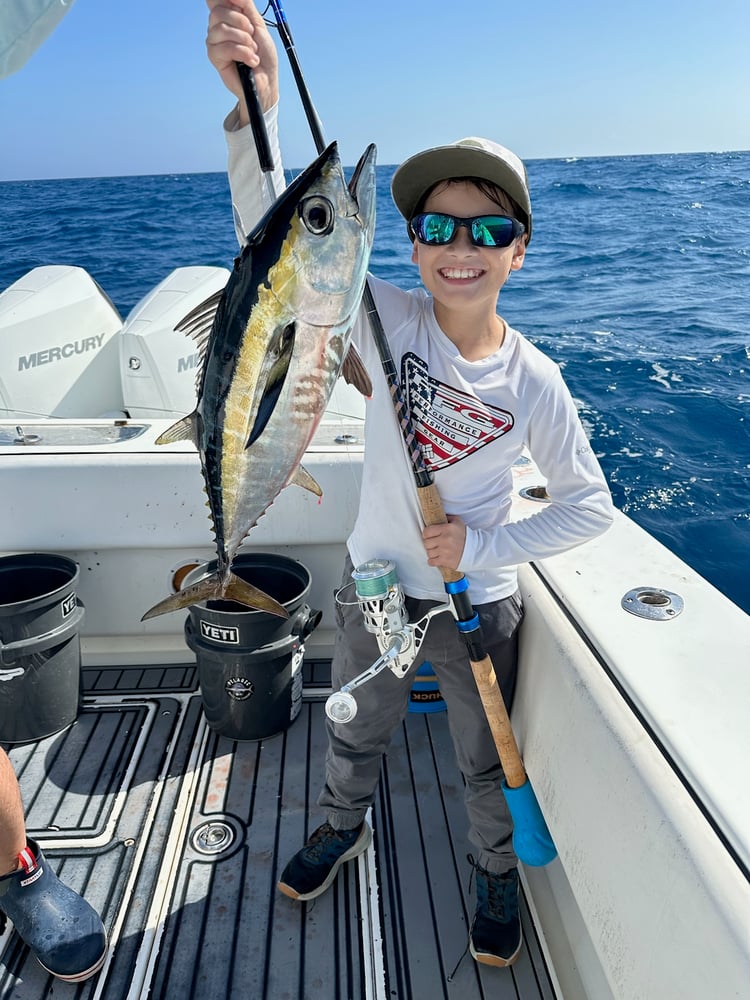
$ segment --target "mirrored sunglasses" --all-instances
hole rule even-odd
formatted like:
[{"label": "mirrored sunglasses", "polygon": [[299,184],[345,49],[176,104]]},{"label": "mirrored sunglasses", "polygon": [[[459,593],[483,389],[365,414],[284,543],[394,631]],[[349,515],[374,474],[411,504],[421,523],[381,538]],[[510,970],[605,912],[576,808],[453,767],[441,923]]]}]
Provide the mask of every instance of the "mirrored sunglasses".
[{"label": "mirrored sunglasses", "polygon": [[451,244],[461,226],[467,228],[472,245],[480,247],[493,247],[506,248],[519,236],[525,232],[525,226],[515,218],[499,215],[484,215],[468,218],[460,218],[446,213],[420,213],[410,220],[410,226],[416,238],[420,243],[430,246],[441,246]]}]

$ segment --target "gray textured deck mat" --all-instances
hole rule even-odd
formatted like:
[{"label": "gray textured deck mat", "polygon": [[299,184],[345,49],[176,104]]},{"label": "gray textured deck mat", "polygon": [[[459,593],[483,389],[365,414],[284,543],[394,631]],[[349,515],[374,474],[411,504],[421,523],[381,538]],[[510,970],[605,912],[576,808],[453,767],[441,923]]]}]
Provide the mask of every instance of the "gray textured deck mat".
[{"label": "gray textured deck mat", "polygon": [[46,975],[9,927],[0,941],[0,999],[83,998],[299,1000],[555,1000],[534,930],[524,908],[525,950],[512,970],[483,969],[466,955],[448,981],[465,948],[473,901],[467,894],[469,875],[461,779],[455,765],[445,714],[409,715],[388,756],[373,814],[374,847],[365,857],[344,867],[332,889],[311,904],[299,905],[273,891],[281,867],[321,819],[315,805],[325,753],[323,702],[316,696],[326,665],[306,664],[306,692],[301,714],[286,732],[263,742],[232,742],[212,732],[205,724],[191,667],[86,671],[86,703],[76,723],[63,733],[11,751],[24,799],[30,836],[40,839],[54,868],[101,911],[112,943],[107,964],[100,975],[80,986],[65,985]]}]

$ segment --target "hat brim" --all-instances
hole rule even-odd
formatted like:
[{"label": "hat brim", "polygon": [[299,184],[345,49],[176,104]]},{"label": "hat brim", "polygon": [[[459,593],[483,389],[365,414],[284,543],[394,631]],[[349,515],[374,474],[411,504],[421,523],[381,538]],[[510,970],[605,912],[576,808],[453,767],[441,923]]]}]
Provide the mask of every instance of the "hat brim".
[{"label": "hat brim", "polygon": [[531,237],[532,221],[530,200],[527,186],[514,169],[497,156],[477,147],[451,145],[432,148],[414,155],[402,163],[394,173],[391,183],[392,196],[397,208],[408,223],[421,199],[428,190],[441,181],[459,177],[476,177],[484,179],[500,187],[517,203],[525,216],[520,219],[526,226],[527,240]]}]

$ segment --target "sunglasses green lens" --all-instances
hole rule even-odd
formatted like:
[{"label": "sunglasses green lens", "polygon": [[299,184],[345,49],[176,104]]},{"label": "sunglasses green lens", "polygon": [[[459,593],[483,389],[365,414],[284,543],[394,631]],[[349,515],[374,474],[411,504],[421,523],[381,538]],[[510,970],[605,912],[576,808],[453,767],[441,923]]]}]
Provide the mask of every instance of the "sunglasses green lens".
[{"label": "sunglasses green lens", "polygon": [[454,238],[459,227],[465,227],[469,232],[471,241],[474,245],[482,247],[508,247],[516,237],[524,232],[524,226],[513,218],[495,215],[486,215],[469,218],[461,218],[441,213],[423,213],[414,217],[410,222],[417,239],[424,244],[437,246],[449,244]]},{"label": "sunglasses green lens", "polygon": [[478,243],[483,246],[507,247],[512,241],[514,237],[513,219],[500,217],[484,216],[472,220],[471,231],[473,242]]},{"label": "sunglasses green lens", "polygon": [[455,222],[452,216],[434,213],[428,213],[417,217],[416,233],[421,242],[439,245],[446,244],[453,239],[456,228]]}]

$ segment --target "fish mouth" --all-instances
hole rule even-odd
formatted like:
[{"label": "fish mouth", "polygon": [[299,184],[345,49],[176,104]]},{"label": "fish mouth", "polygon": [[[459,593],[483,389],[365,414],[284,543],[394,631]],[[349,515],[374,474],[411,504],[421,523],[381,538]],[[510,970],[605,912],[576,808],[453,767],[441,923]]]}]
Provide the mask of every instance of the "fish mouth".
[{"label": "fish mouth", "polygon": [[349,193],[357,204],[358,208],[356,215],[363,227],[372,233],[374,226],[376,194],[375,176],[376,156],[377,151],[375,144],[370,143],[367,147],[357,163],[348,185]]}]

